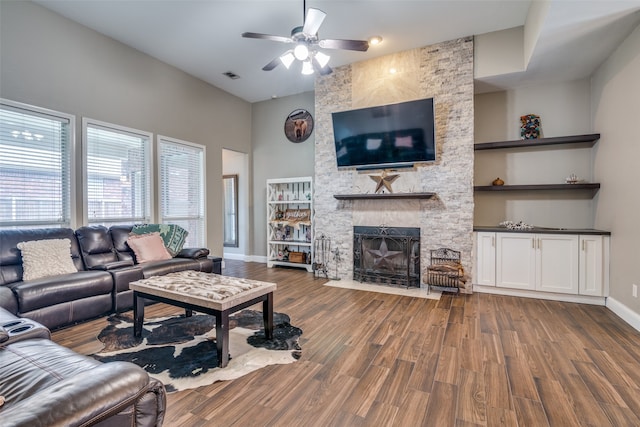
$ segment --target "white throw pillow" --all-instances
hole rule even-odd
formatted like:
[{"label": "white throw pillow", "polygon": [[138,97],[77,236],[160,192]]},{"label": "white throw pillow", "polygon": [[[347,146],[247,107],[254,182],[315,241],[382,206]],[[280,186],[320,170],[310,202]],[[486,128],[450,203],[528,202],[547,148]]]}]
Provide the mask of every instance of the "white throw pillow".
[{"label": "white throw pillow", "polygon": [[22,254],[23,268],[23,280],[32,280],[40,278],[78,272],[71,257],[71,241],[66,237],[65,239],[52,239],[21,242],[17,245]]}]

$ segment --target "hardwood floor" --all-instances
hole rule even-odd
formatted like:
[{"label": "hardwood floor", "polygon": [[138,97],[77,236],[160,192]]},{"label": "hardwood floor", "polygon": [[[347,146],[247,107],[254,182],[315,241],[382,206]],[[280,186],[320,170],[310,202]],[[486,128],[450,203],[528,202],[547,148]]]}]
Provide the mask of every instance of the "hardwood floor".
[{"label": "hardwood floor", "polygon": [[[227,261],[223,274],[277,282],[274,310],[290,314],[292,324],[301,328],[302,359],[291,365],[270,366],[236,380],[169,394],[165,426],[520,426],[640,426],[640,334],[604,307],[483,294],[445,295],[438,301],[321,286],[326,281],[300,269],[268,268],[263,264]],[[107,323],[102,319],[54,332],[53,340],[85,354],[100,350],[94,335]],[[146,308],[149,316],[181,312],[176,308],[158,304]]]}]

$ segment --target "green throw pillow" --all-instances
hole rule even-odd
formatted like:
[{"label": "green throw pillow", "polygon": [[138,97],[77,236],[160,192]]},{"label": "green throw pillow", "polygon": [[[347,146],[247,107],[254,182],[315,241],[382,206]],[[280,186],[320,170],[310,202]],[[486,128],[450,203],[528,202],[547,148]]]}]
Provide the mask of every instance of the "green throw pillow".
[{"label": "green throw pillow", "polygon": [[134,225],[132,229],[132,234],[146,234],[154,232],[159,232],[163,240],[165,246],[170,254],[174,257],[181,251],[189,232],[177,224],[142,224],[140,225]]}]

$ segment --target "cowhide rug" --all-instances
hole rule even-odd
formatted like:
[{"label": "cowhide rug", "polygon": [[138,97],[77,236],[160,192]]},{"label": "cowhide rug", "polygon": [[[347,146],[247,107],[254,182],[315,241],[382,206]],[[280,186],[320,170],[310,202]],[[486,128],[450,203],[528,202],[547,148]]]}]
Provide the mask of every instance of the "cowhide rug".
[{"label": "cowhide rug", "polygon": [[118,361],[126,361],[134,363],[146,370],[149,374],[163,382],[168,392],[204,386],[218,381],[234,379],[268,365],[293,363],[301,356],[301,350],[298,340],[303,330],[290,325],[289,315],[274,312],[274,338],[266,341],[263,326],[262,311],[244,310],[230,316],[229,350],[230,356],[229,365],[225,369],[218,368],[215,337],[215,317],[203,314],[195,314],[191,317],[168,317],[145,320],[141,339],[133,337],[133,317],[129,314],[116,314],[108,318],[109,325],[100,332],[98,339],[105,345],[102,351],[91,356],[103,362]]}]

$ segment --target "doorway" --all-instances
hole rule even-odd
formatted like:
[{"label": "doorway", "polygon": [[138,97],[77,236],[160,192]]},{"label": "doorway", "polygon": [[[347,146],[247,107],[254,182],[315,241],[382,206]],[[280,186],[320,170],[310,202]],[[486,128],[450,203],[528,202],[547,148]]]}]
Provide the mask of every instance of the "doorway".
[{"label": "doorway", "polygon": [[246,260],[246,252],[248,245],[249,222],[248,211],[249,174],[248,169],[248,154],[223,148],[222,159],[224,200],[223,207],[224,258],[240,260]]}]

